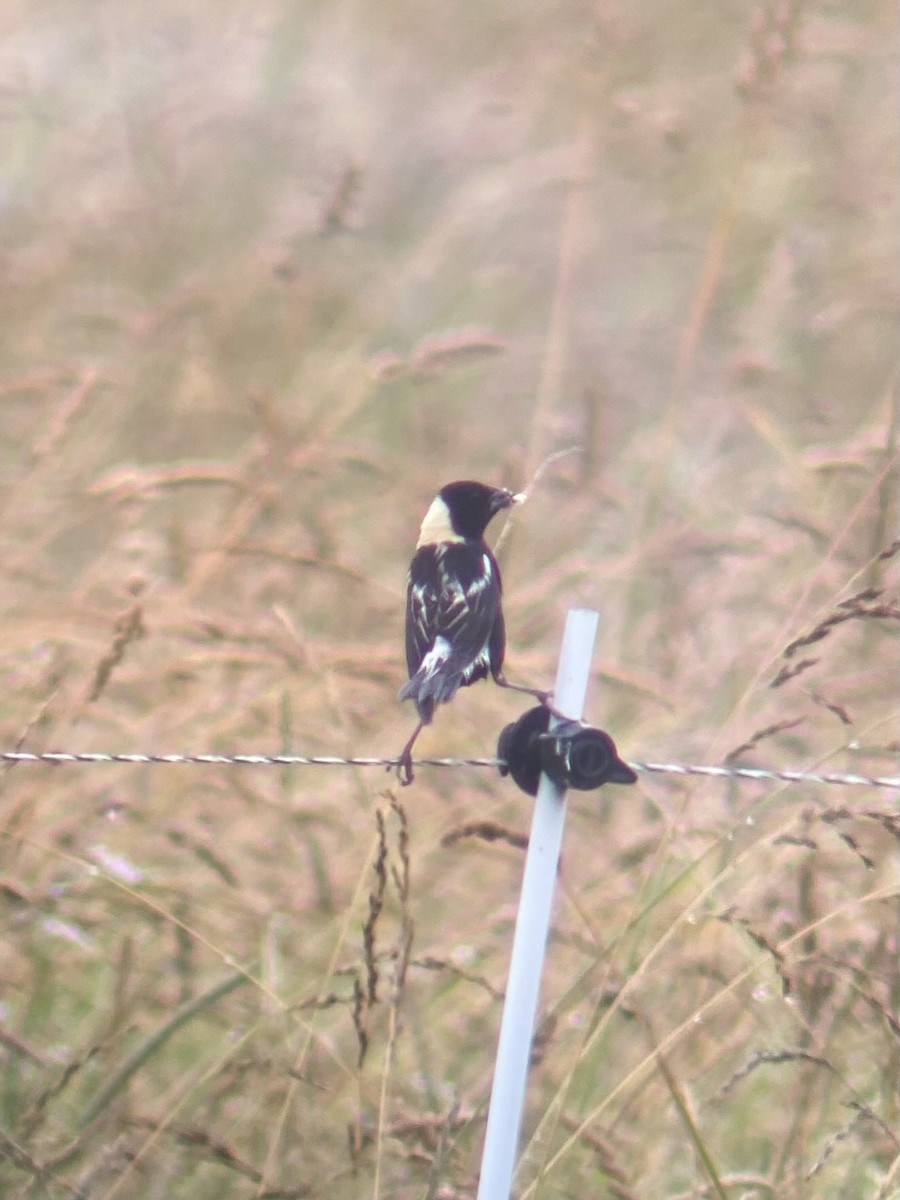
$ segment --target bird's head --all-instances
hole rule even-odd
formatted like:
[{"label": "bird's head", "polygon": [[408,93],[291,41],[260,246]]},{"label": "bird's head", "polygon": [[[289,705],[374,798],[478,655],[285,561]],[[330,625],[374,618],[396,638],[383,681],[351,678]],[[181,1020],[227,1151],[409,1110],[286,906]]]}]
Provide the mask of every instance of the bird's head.
[{"label": "bird's head", "polygon": [[418,545],[446,541],[482,538],[492,518],[499,512],[523,501],[525,496],[502,488],[496,488],[474,481],[455,481],[444,486],[438,493],[423,521]]}]

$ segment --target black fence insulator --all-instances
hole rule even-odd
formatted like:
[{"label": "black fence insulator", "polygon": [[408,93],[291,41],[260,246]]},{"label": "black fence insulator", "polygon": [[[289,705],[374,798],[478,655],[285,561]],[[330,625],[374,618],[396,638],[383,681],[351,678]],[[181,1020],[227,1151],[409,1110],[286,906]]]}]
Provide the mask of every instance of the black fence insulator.
[{"label": "black fence insulator", "polygon": [[538,706],[527,711],[514,723],[507,726],[500,735],[497,754],[503,765],[499,768],[501,775],[510,774],[520,789],[532,796],[536,795],[541,774],[545,773],[559,787],[580,790],[594,790],[606,783],[633,784],[638,780],[635,772],[619,758],[614,742],[607,733],[573,720],[558,720],[553,731],[548,731],[552,713],[544,706]]}]

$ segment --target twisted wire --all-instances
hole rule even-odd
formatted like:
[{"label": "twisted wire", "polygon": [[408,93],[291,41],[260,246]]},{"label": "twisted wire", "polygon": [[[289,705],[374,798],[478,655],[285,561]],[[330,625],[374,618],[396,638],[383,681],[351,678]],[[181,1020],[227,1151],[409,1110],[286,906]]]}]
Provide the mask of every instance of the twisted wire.
[{"label": "twisted wire", "polygon": [[[149,765],[251,766],[306,767],[323,766],[396,767],[399,759],[390,757],[277,754],[230,754],[73,752],[57,751],[36,752],[17,750],[0,752],[0,762],[11,764],[85,765],[104,764]],[[870,776],[852,773],[828,773],[746,767],[644,762],[633,762],[627,764],[638,773],[751,780],[765,782],[810,783],[817,784],[900,789],[900,776]],[[503,759],[484,758],[419,758],[414,765],[451,768],[468,767],[484,767],[496,769],[504,765]]]}]

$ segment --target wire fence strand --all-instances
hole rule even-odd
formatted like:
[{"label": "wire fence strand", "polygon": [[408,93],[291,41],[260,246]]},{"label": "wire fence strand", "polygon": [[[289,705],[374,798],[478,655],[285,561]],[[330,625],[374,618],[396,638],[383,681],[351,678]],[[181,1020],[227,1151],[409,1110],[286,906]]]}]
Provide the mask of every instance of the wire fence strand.
[{"label": "wire fence strand", "polygon": [[[35,752],[16,750],[0,752],[0,761],[8,764],[91,765],[95,764],[309,767],[327,766],[392,768],[398,766],[397,757],[272,754],[231,754],[70,752],[60,751]],[[852,773],[827,773],[762,768],[631,761],[627,764],[638,773],[748,780],[767,782],[805,783],[893,789],[900,789],[900,776],[870,776]],[[470,767],[498,769],[506,763],[494,757],[476,758],[419,758],[414,765],[450,768]]]}]

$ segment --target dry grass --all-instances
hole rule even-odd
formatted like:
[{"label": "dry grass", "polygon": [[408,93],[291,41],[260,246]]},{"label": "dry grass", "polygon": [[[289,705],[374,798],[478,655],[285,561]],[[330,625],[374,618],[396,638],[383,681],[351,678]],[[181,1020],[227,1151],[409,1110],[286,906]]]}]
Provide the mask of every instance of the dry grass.
[{"label": "dry grass", "polygon": [[[602,611],[591,719],[613,731],[624,756],[891,772],[897,759],[896,498],[896,81],[892,5],[560,5],[180,3],[9,4],[0,16],[3,138],[0,448],[4,573],[2,742],[32,749],[397,752],[412,720],[398,705],[403,577],[420,515],[437,485],[460,475],[522,486],[548,454],[577,443],[584,452],[553,461],[504,543],[511,677],[551,680],[564,611],[579,603]],[[1,798],[0,1189],[9,1200],[472,1196],[530,806],[508,783],[483,772],[421,772],[409,792],[371,771],[100,767],[7,769]],[[527,1198],[881,1200],[898,1196],[897,820],[889,794],[656,778],[573,798],[517,1187]],[[485,685],[462,695],[421,740],[421,752],[487,754],[520,705]]]}]

